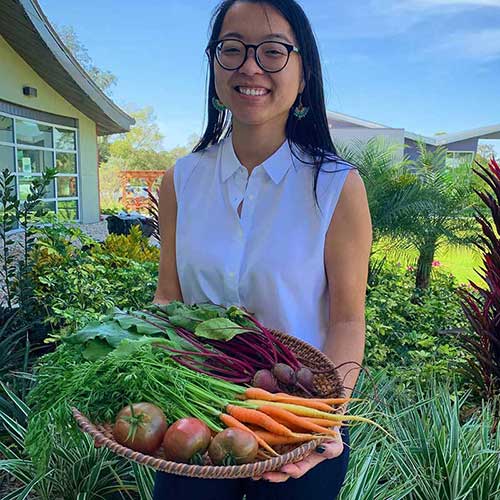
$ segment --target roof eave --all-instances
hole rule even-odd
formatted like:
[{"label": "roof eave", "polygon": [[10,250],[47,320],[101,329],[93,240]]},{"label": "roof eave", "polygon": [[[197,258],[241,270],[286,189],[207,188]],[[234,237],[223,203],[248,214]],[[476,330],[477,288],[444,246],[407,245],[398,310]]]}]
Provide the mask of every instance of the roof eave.
[{"label": "roof eave", "polygon": [[[11,6],[9,12],[13,16],[20,16],[23,12],[25,20],[20,22],[15,32],[6,25],[6,39],[19,54],[40,76],[64,98],[77,109],[95,122],[99,136],[127,132],[135,121],[117,106],[92,80],[66,47],[50,24],[36,0],[15,0],[19,7],[19,14]],[[42,54],[47,51],[46,57],[37,60],[33,52],[21,43],[22,37],[26,40],[30,40]]]}]

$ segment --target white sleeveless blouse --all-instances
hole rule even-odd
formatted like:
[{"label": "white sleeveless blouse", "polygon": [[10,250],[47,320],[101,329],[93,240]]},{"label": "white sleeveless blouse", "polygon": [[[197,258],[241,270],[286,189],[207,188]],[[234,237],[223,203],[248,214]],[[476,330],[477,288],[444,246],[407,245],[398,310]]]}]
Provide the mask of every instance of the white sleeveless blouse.
[{"label": "white sleeveless blouse", "polygon": [[[268,159],[253,169],[251,174],[237,159],[230,136],[201,152],[191,154],[178,160],[174,167],[174,183],[177,200],[176,261],[183,301],[187,304],[210,302],[226,306],[242,305],[267,327],[281,330],[308,342],[321,349],[329,326],[329,294],[324,262],[325,236],[347,175],[352,166],[342,161],[325,163],[318,177],[318,201],[321,211],[316,206],[313,193],[314,167],[303,163],[293,156],[287,141]],[[243,200],[241,220],[236,209]]]}]

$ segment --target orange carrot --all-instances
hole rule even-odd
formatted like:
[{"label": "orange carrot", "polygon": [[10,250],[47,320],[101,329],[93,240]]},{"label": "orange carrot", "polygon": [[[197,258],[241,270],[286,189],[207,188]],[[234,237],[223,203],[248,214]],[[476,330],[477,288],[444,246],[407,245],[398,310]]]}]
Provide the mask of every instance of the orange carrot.
[{"label": "orange carrot", "polygon": [[266,450],[274,455],[274,456],[278,456],[278,453],[275,452],[267,442],[263,439],[254,431],[240,422],[232,416],[227,414],[220,414],[219,417],[222,422],[228,427],[238,428],[250,432],[256,438],[259,445]]},{"label": "orange carrot", "polygon": [[307,402],[322,403],[326,405],[340,405],[352,401],[357,401],[357,399],[345,398],[305,398],[292,395],[285,393],[272,393],[262,389],[254,387],[251,387],[246,389],[242,397],[246,399],[279,402],[292,402],[289,400],[295,400],[301,404]]},{"label": "orange carrot", "polygon": [[322,402],[318,400],[312,400],[304,398],[299,398],[290,397],[286,398],[280,398],[275,401],[280,402],[291,404],[295,404],[306,407],[311,408],[322,411],[328,412],[332,412],[333,408],[329,405]]},{"label": "orange carrot", "polygon": [[299,443],[309,441],[317,438],[318,437],[308,434],[295,434],[291,436],[282,436],[271,433],[267,431],[259,430],[254,432],[262,439],[270,445],[274,446],[278,445],[282,445]]},{"label": "orange carrot", "polygon": [[230,404],[226,406],[226,411],[232,416],[241,422],[252,423],[278,435],[290,436],[293,432],[286,427],[280,424],[267,415],[259,411]]},{"label": "orange carrot", "polygon": [[326,434],[331,436],[338,437],[339,435],[338,431],[327,428],[306,420],[284,409],[274,406],[262,406],[258,410],[274,418],[279,418],[283,421],[299,426],[306,430],[322,434]]},{"label": "orange carrot", "polygon": [[[267,402],[268,406],[278,407],[287,410],[295,415],[302,416],[326,419],[336,422],[350,421],[359,422],[363,422],[371,424],[383,431],[387,435],[392,438],[395,439],[392,435],[381,426],[372,420],[362,416],[331,413],[321,411],[299,405],[275,402]],[[262,404],[260,401],[246,400],[247,404],[255,405],[256,408],[260,408]]]}]

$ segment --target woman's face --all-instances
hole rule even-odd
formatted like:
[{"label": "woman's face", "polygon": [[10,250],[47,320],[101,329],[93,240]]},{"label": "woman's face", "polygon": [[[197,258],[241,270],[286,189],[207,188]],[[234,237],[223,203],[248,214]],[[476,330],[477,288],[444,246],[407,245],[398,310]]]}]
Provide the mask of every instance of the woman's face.
[{"label": "woman's face", "polygon": [[[260,125],[272,121],[282,124],[286,123],[290,109],[293,105],[298,94],[303,91],[302,62],[299,54],[292,52],[285,68],[278,73],[267,73],[256,64],[254,49],[249,49],[247,59],[241,68],[235,71],[225,70],[214,60],[216,90],[219,100],[230,109],[234,120],[246,125]],[[227,11],[218,40],[229,39],[238,39],[247,44],[257,44],[264,41],[280,41],[297,46],[297,42],[289,22],[275,9],[267,5],[242,2],[237,2]],[[255,89],[265,89],[265,96],[249,96],[241,94],[239,87]]]}]

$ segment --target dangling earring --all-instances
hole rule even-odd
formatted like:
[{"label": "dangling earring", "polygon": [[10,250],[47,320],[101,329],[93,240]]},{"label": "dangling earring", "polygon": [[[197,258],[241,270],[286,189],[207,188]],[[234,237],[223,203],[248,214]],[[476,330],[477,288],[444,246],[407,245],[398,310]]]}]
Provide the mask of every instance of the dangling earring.
[{"label": "dangling earring", "polygon": [[308,113],[310,108],[303,105],[302,100],[302,94],[300,94],[299,97],[299,103],[295,108],[293,112],[295,117],[299,120],[303,119]]},{"label": "dangling earring", "polygon": [[215,109],[219,111],[223,111],[228,108],[224,105],[215,95],[212,99],[212,104]]}]

